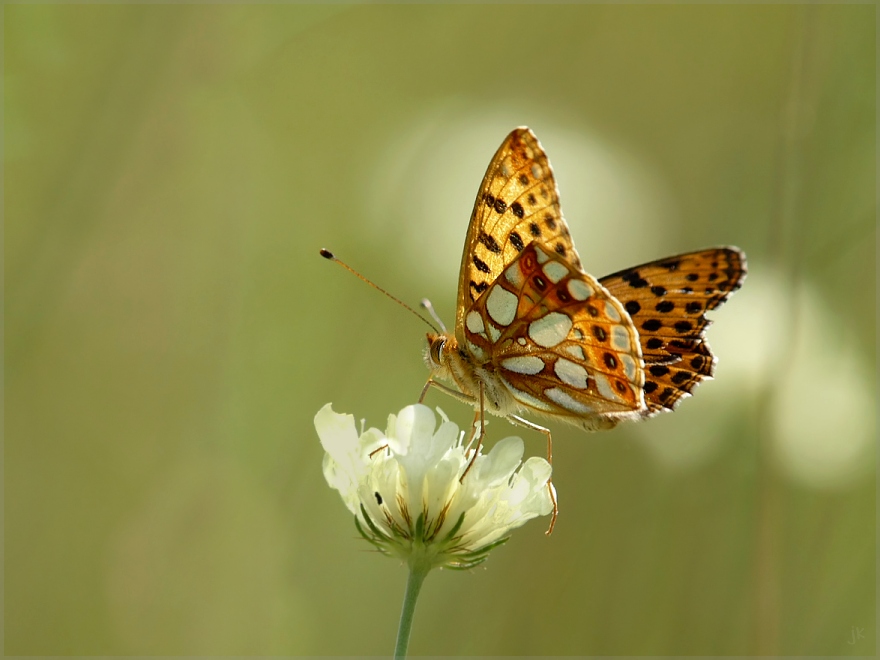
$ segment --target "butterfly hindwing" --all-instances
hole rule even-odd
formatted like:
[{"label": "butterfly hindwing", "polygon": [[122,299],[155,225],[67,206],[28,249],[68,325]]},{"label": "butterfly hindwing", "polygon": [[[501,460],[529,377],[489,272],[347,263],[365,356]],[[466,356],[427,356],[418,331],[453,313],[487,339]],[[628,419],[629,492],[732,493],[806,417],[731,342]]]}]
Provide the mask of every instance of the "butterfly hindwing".
[{"label": "butterfly hindwing", "polygon": [[553,251],[549,251],[535,241],[526,247],[467,311],[464,328],[466,346],[480,362],[493,364],[500,378],[520,404],[535,411],[562,417],[598,417],[637,413],[644,409],[643,374],[638,336],[621,305],[592,277],[582,272]]},{"label": "butterfly hindwing", "polygon": [[744,254],[736,248],[722,247],[669,257],[615,273],[599,280],[623,305],[631,317],[639,336],[645,367],[645,399],[650,413],[673,408],[676,402],[687,395],[701,380],[711,377],[714,370],[715,358],[705,340],[704,331],[710,322],[705,316],[705,312],[716,308],[741,286],[746,273]]}]

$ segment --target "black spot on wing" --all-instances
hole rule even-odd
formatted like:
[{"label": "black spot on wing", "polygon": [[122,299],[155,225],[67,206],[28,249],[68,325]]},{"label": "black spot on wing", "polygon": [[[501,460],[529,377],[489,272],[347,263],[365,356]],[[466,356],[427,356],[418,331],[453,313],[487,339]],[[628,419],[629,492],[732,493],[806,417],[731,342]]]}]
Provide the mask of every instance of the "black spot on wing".
[{"label": "black spot on wing", "polygon": [[510,241],[517,251],[521,252],[525,247],[525,245],[522,239],[518,233],[514,231],[510,235]]},{"label": "black spot on wing", "polygon": [[474,254],[472,258],[475,266],[478,270],[484,273],[489,273],[490,269],[488,265],[478,257]]},{"label": "black spot on wing", "polygon": [[501,253],[501,248],[495,239],[487,233],[483,232],[480,236],[478,240],[491,252],[497,254]]}]

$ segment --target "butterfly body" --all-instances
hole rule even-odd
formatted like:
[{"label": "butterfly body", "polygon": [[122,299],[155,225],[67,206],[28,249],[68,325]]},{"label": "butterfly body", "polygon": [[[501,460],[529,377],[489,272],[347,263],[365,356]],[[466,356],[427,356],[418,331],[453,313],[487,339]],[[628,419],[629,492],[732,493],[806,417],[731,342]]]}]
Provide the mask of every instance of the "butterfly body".
[{"label": "butterfly body", "polygon": [[[478,193],[462,256],[454,333],[429,333],[425,359],[432,372],[429,382],[477,408],[535,428],[518,415],[524,411],[592,430],[610,429],[623,420],[636,420],[671,408],[701,380],[711,376],[715,360],[702,335],[709,322],[702,313],[719,305],[740,285],[745,275],[745,257],[737,248],[717,248],[671,257],[613,274],[599,280],[584,272],[559,206],[558,192],[549,162],[532,131],[521,127],[509,134],[491,162]],[[450,382],[455,388],[442,386],[439,381]]]}]

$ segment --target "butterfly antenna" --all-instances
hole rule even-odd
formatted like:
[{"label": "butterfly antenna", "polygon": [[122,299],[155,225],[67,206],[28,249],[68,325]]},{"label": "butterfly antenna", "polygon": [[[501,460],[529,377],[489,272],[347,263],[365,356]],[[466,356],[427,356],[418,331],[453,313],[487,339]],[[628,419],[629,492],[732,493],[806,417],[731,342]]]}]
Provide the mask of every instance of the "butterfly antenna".
[{"label": "butterfly antenna", "polygon": [[447,332],[447,328],[436,312],[432,304],[429,299],[423,298],[420,303],[422,308],[426,309],[429,313],[433,319],[440,327],[445,334]]},{"label": "butterfly antenna", "polygon": [[367,284],[376,289],[415,315],[428,325],[436,333],[440,332],[434,325],[411,307],[376,284],[342,261],[329,251],[322,248],[320,251],[321,256],[338,264]]}]

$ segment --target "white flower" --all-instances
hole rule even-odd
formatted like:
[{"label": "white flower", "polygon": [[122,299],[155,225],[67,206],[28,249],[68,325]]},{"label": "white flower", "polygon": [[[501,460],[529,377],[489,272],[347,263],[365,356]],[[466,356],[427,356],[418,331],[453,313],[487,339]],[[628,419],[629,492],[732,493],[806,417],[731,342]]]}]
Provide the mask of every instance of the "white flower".
[{"label": "white flower", "polygon": [[336,414],[328,403],[315,416],[315,426],[326,453],[323,466],[328,485],[338,490],[347,507],[356,517],[356,525],[363,536],[385,553],[434,566],[469,568],[485,560],[490,549],[506,541],[510,532],[536,516],[549,514],[554,509],[548,486],[551,468],[545,459],[533,457],[521,464],[524,449],[522,440],[513,436],[500,441],[486,454],[480,453],[468,471],[473,452],[463,446],[458,426],[444,418],[438,430],[434,413],[422,404],[407,406],[396,416],[390,415],[385,433],[373,428],[358,435],[352,415]]}]

